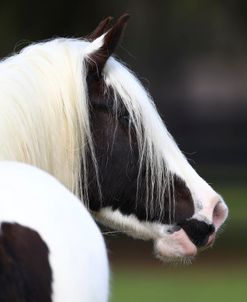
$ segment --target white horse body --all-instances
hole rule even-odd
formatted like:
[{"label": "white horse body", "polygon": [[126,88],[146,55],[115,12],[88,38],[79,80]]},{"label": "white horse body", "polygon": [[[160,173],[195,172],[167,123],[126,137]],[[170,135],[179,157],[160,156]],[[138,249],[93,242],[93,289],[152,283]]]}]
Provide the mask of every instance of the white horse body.
[{"label": "white horse body", "polygon": [[34,230],[38,233],[47,245],[49,250],[49,261],[52,271],[52,294],[54,302],[80,301],[89,302],[95,302],[99,301],[104,302],[108,300],[108,282],[109,278],[107,254],[103,238],[97,226],[87,210],[81,202],[52,176],[38,169],[25,164],[10,162],[0,162],[0,222],[17,223]]}]

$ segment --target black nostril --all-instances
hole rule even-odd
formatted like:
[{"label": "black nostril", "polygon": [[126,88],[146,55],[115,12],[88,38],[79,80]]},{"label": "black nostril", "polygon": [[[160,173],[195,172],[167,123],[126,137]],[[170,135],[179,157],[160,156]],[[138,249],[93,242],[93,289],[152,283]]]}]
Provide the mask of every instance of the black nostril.
[{"label": "black nostril", "polygon": [[214,233],[215,231],[215,226],[213,224],[209,224],[211,225],[208,225],[208,230],[210,234],[210,235]]},{"label": "black nostril", "polygon": [[189,219],[179,225],[184,229],[191,241],[198,247],[202,247],[206,245],[208,241],[210,235],[214,233],[215,232],[215,228],[213,224],[207,224],[206,222],[197,220],[198,219]]}]

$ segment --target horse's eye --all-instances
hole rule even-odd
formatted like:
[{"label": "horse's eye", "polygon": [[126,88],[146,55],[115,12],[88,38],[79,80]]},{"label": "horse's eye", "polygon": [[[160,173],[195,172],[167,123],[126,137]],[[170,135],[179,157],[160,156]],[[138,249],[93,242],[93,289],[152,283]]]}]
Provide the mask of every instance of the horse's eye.
[{"label": "horse's eye", "polygon": [[128,121],[129,123],[130,118],[128,114],[120,116],[121,120]]},{"label": "horse's eye", "polygon": [[124,112],[126,113],[123,113],[118,116],[119,120],[125,123],[129,123],[130,121],[130,117],[128,112]]}]

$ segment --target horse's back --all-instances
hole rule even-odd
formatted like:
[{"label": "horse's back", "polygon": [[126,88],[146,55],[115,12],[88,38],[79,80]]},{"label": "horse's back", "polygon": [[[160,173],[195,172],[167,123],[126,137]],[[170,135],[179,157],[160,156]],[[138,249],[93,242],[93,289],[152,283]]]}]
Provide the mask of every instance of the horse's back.
[{"label": "horse's back", "polygon": [[[20,267],[27,264],[29,273],[34,273],[35,277],[39,273],[44,274],[43,269],[45,265],[45,253],[38,255],[42,248],[37,250],[37,246],[46,246],[48,251],[47,262],[51,272],[51,279],[52,301],[56,302],[65,301],[107,301],[108,295],[108,264],[104,240],[97,226],[88,212],[81,202],[54,178],[46,173],[30,166],[24,164],[7,162],[0,162],[0,220],[1,224],[0,245],[0,258],[2,251],[7,258],[12,257],[10,261],[24,261]],[[44,266],[35,271],[27,258],[6,254],[5,248],[6,244],[16,250],[32,249],[34,254],[32,258],[37,258],[35,265],[40,261]],[[5,270],[0,270],[0,283],[2,279],[7,287],[9,278],[19,278],[23,280],[10,280],[12,288],[14,281],[17,285],[26,281],[22,276],[26,271],[4,279]],[[22,249],[20,235],[28,244]],[[33,286],[38,293],[39,284],[32,284],[27,287]],[[32,301],[41,301],[37,298]],[[15,270],[19,271],[17,266]],[[1,245],[3,241],[5,245]]]}]

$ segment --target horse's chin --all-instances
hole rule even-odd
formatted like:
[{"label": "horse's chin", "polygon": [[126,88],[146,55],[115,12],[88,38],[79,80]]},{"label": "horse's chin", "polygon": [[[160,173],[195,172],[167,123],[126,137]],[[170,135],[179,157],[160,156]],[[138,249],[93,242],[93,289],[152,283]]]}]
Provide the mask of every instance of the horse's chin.
[{"label": "horse's chin", "polygon": [[187,235],[183,229],[180,229],[180,230],[173,233],[168,236],[167,235],[159,238],[154,241],[154,247],[156,256],[164,262],[175,262],[190,263],[197,253],[197,248],[192,242]]}]

